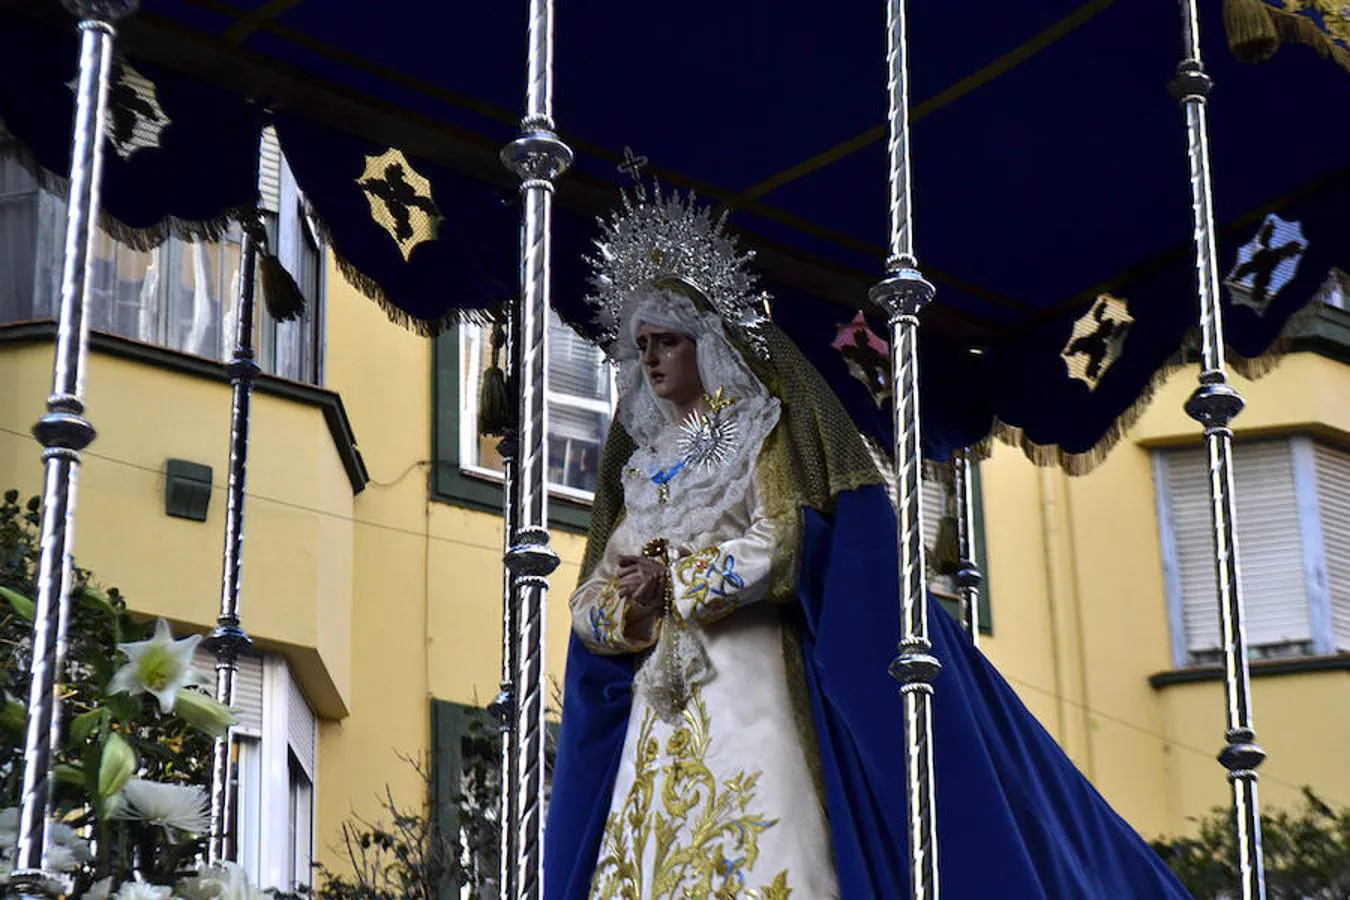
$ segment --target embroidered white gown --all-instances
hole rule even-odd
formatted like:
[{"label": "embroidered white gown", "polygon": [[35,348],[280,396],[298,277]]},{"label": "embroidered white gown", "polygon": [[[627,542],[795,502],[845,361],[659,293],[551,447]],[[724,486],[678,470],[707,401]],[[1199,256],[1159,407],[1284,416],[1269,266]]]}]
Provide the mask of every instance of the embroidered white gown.
[{"label": "embroidered white gown", "polygon": [[617,587],[618,556],[641,555],[649,541],[664,537],[669,543],[674,607],[684,626],[705,648],[707,668],[682,713],[671,723],[659,717],[638,676],[622,758],[590,896],[639,900],[687,897],[828,900],[838,897],[828,826],[816,775],[817,757],[806,691],[798,666],[788,665],[796,644],[787,641],[779,605],[766,599],[772,566],[790,564],[796,522],[772,523],[765,515],[755,474],[759,447],[778,416],[775,403],[761,429],[748,422],[759,435],[724,472],[680,472],[670,479],[666,503],[651,476],[679,464],[674,427],[652,446],[636,450],[623,476],[627,512],[609,539],[602,561],[570,598],[575,633],[596,653],[648,653],[656,635],[632,624]]}]

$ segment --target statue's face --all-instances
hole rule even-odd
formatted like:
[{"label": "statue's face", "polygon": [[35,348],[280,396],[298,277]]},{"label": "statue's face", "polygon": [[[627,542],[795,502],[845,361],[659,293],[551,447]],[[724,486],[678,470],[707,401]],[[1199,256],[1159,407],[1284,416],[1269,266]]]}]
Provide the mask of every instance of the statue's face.
[{"label": "statue's face", "polygon": [[636,341],[646,375],[656,396],[672,403],[680,410],[691,406],[705,393],[698,370],[696,346],[693,340],[686,335],[643,324],[637,330]]}]

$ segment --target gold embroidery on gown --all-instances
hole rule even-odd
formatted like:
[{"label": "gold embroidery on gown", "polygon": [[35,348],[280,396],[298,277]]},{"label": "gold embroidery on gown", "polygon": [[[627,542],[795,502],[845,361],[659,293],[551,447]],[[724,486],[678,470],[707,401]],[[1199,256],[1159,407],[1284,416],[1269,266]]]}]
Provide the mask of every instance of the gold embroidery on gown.
[{"label": "gold embroidery on gown", "polygon": [[[696,688],[681,725],[669,736],[664,749],[669,762],[662,768],[660,742],[651,735],[656,714],[646,711],[637,740],[636,778],[622,807],[609,815],[591,890],[592,898],[634,900],[705,898],[720,900],[788,900],[788,870],[780,871],[769,884],[755,889],[745,883],[745,872],[753,867],[759,855],[759,836],[778,822],[753,811],[760,772],[738,772],[719,783],[705,762],[712,739],[709,718],[701,693]],[[650,878],[646,870],[649,846],[653,849]],[[642,897],[642,885],[651,883],[651,897]],[[659,779],[660,803],[655,803]]]}]

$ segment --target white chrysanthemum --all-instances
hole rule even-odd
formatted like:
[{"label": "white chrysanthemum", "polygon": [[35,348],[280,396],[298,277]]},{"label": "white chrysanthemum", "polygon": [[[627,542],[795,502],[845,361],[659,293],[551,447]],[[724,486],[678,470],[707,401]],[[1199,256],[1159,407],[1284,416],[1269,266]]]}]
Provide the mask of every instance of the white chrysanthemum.
[{"label": "white chrysanthemum", "polygon": [[115,896],[116,900],[173,900],[173,892],[171,888],[153,885],[143,882],[134,881],[124,883]]},{"label": "white chrysanthemum", "polygon": [[47,867],[50,871],[57,873],[65,873],[72,872],[81,865],[89,861],[91,855],[87,844],[81,840],[69,843],[60,843],[55,841],[46,849]]},{"label": "white chrysanthemum", "polygon": [[166,622],[161,618],[157,623],[154,636],[148,640],[119,645],[119,649],[127,656],[128,662],[114,674],[108,688],[109,693],[127,693],[134,696],[148,692],[157,698],[162,712],[168,713],[172,710],[179,691],[189,686],[210,684],[210,679],[192,666],[194,652],[201,639],[199,634],[175,641]]},{"label": "white chrysanthemum", "polygon": [[212,867],[200,866],[197,875],[182,882],[179,887],[179,893],[183,900],[267,900],[267,893],[253,886],[243,868],[232,862],[223,862],[218,866]]},{"label": "white chrysanthemum", "polygon": [[115,814],[120,818],[136,819],[171,830],[187,832],[196,835],[208,831],[210,819],[208,808],[209,799],[204,789],[199,786],[166,784],[135,778],[127,782],[122,792],[123,802]]},{"label": "white chrysanthemum", "polygon": [[112,877],[107,877],[99,881],[93,883],[87,891],[82,895],[81,900],[108,900],[111,894],[112,881]]},{"label": "white chrysanthemum", "polygon": [[[58,822],[51,822],[49,831],[51,844],[47,851],[49,870],[58,873],[69,872],[90,860],[91,854],[88,843],[69,826]],[[0,810],[0,882],[6,880],[15,863],[14,855],[18,837],[19,809],[11,807]]]}]

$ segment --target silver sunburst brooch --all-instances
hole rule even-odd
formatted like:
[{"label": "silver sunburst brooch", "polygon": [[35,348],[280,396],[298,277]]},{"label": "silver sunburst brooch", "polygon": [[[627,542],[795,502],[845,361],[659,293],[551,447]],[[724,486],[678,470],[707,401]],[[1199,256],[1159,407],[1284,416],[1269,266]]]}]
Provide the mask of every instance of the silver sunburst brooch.
[{"label": "silver sunburst brooch", "polygon": [[691,412],[680,425],[679,449],[682,457],[688,465],[706,468],[722,464],[736,452],[739,437],[737,422],[724,414],[737,400],[726,395],[724,388],[719,388],[714,396],[704,396],[709,408],[708,412]]}]

